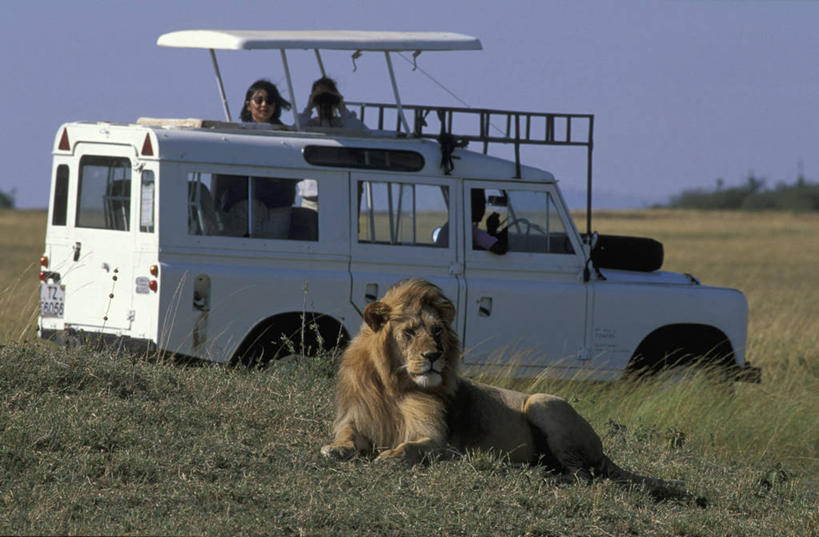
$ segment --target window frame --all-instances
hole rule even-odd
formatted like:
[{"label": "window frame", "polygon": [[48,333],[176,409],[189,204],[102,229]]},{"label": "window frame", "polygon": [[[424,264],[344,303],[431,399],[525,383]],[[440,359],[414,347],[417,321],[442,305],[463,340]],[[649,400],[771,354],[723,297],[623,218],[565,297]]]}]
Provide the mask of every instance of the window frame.
[{"label": "window frame", "polygon": [[[103,154],[89,152],[81,155],[79,159],[76,186],[76,196],[74,206],[74,227],[78,229],[87,229],[101,231],[112,231],[122,233],[128,233],[132,231],[133,209],[133,161],[129,156],[107,152]],[[84,176],[83,171],[88,161],[94,160],[120,161],[128,165],[114,167],[108,166],[109,171],[106,180],[105,191],[101,208],[104,226],[81,224],[81,218],[87,215],[89,206],[83,206],[83,182]],[[127,170],[127,203],[126,210],[122,213],[125,217],[125,229],[108,226],[108,218],[116,218],[115,212],[110,214],[106,213],[117,209],[107,208],[106,203],[117,203],[122,202],[122,193],[115,195],[108,194],[111,188],[110,182],[124,181],[126,179],[118,179],[111,176],[111,169],[120,169]]]},{"label": "window frame", "polygon": [[[50,223],[53,226],[57,226],[64,227],[68,225],[69,191],[71,184],[70,178],[71,174],[70,166],[66,163],[61,163],[57,165],[55,172],[54,187],[52,194],[52,211]],[[61,217],[61,222],[56,222],[59,214]],[[61,175],[61,171],[66,172]]]},{"label": "window frame", "polygon": [[[189,236],[206,237],[225,237],[233,239],[267,240],[284,241],[301,241],[314,243],[319,241],[319,226],[318,221],[319,215],[318,204],[320,199],[318,192],[315,201],[316,209],[305,206],[304,201],[297,205],[298,189],[299,183],[310,180],[318,183],[318,179],[311,177],[294,178],[278,175],[260,175],[256,173],[250,175],[243,173],[226,173],[196,170],[185,172],[186,183],[188,191],[186,204],[189,221],[187,228]],[[212,209],[216,218],[228,216],[230,211],[219,211],[212,191],[214,187],[214,180],[218,178],[225,179],[230,178],[244,180],[244,186],[238,190],[240,196],[232,202],[234,206],[245,203],[247,212],[245,219],[238,215],[246,224],[246,234],[228,233],[203,233],[201,222],[198,228],[200,233],[192,233],[190,223],[190,213],[193,209],[190,188],[191,184],[203,184],[202,175],[210,175],[209,193],[213,204]],[[314,231],[316,238],[301,238],[286,236],[272,236],[258,235],[259,231],[255,225],[254,210],[261,209],[266,211],[285,207],[290,210],[286,214],[289,235],[293,232],[290,228],[293,209],[301,209],[314,213],[315,217]],[[292,200],[289,204],[267,208],[261,199],[255,195],[260,182],[268,180],[292,183]],[[224,225],[229,222],[225,220],[220,222]],[[201,211],[201,197],[199,201]],[[270,220],[270,216],[264,220]],[[230,191],[229,187],[226,192]]]},{"label": "window frame", "polygon": [[[447,265],[454,274],[462,271],[454,266],[462,261],[462,247],[459,241],[462,216],[460,208],[458,179],[454,177],[404,175],[385,173],[357,172],[350,173],[349,184],[350,191],[349,214],[350,252],[355,263],[361,265],[384,263],[390,265],[401,264],[406,266],[419,265]],[[445,246],[375,243],[358,241],[359,213],[359,202],[356,194],[359,181],[395,183],[412,183],[417,185],[442,186],[448,187],[449,197],[449,244]]]},{"label": "window frame", "polygon": [[[584,251],[573,220],[565,210],[565,205],[554,184],[517,181],[464,180],[463,198],[468,201],[465,203],[463,224],[471,229],[471,207],[468,202],[471,198],[471,189],[478,188],[489,190],[525,191],[544,192],[551,197],[558,215],[573,249],[573,253],[556,253],[509,251],[502,255],[497,255],[485,250],[476,250],[472,248],[471,239],[466,248],[465,256],[468,266],[478,268],[498,269],[575,271],[582,269]],[[489,215],[492,210],[487,206],[486,211]]]},{"label": "window frame", "polygon": [[[139,204],[139,227],[138,231],[141,233],[156,233],[157,197],[157,174],[153,169],[143,168],[140,173]],[[150,174],[152,178],[149,184],[152,184],[151,193],[151,203],[150,212],[146,213],[145,209],[145,196],[146,174]],[[150,215],[150,223],[147,227],[143,220],[147,213]],[[151,229],[143,229],[149,227]]]},{"label": "window frame", "polygon": [[[420,152],[402,149],[372,148],[364,147],[340,146],[307,145],[302,150],[302,155],[306,163],[316,166],[357,170],[379,170],[388,172],[409,173],[422,171],[426,164],[424,157]],[[418,159],[420,164],[416,166],[402,167],[390,164],[392,158],[399,155],[411,156]],[[344,161],[342,156],[335,160],[336,155],[322,155],[321,152],[329,153],[334,152],[341,153],[345,151],[351,153],[359,153],[363,163],[359,163],[359,158],[352,158]],[[384,164],[379,164],[376,157],[383,157]]]},{"label": "window frame", "polygon": [[[347,255],[349,251],[348,228],[340,223],[349,219],[347,200],[348,196],[348,174],[338,170],[324,170],[309,168],[266,167],[198,162],[190,162],[176,167],[174,173],[181,180],[165,184],[161,195],[163,208],[159,210],[164,216],[164,232],[173,237],[174,248],[206,248],[210,251],[234,251],[253,252],[254,256],[276,257],[280,254],[298,254]],[[318,180],[322,200],[329,200],[319,209],[319,241],[310,241],[236,237],[217,235],[188,235],[188,201],[187,182],[188,174],[194,172],[217,174],[265,177],[301,180],[307,178]],[[170,188],[174,191],[172,203],[170,197]]]},{"label": "window frame", "polygon": [[[419,213],[424,212],[417,209],[418,188],[446,189],[446,193],[440,190],[444,199],[452,200],[452,189],[450,185],[444,184],[433,184],[411,180],[390,180],[374,177],[370,179],[364,179],[358,178],[354,183],[354,191],[358,195],[360,186],[361,190],[355,212],[356,227],[354,237],[355,241],[360,244],[405,247],[442,249],[448,247],[436,244],[435,240],[431,238],[431,242],[418,242],[418,229]],[[386,193],[390,210],[388,215],[389,223],[389,241],[375,240],[375,212],[372,206],[365,209],[364,199],[366,195],[365,184],[372,185],[387,185]],[[405,242],[400,239],[401,232],[407,227],[402,227],[400,219],[407,211],[402,202],[404,188],[409,188],[412,194],[411,206],[408,210],[411,218],[411,228],[412,242]],[[367,234],[371,240],[361,240],[362,222],[363,214],[367,225]],[[451,220],[451,208],[446,206],[447,220],[434,229],[440,229]],[[398,185],[398,193],[394,192],[393,185]],[[394,200],[396,193],[399,199]]]}]

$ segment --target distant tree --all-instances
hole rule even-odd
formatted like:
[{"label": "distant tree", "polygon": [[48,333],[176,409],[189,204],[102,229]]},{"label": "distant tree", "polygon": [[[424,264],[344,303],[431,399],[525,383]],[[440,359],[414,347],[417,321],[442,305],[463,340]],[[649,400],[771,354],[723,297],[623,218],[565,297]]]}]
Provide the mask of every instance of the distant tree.
[{"label": "distant tree", "polygon": [[15,192],[13,189],[11,193],[7,193],[3,191],[0,191],[0,209],[13,209],[15,206]]},{"label": "distant tree", "polygon": [[722,179],[717,179],[714,190],[699,188],[685,190],[678,195],[671,197],[669,207],[714,210],[785,210],[797,212],[819,211],[819,184],[808,182],[801,170],[794,184],[789,185],[782,181],[778,181],[773,189],[765,189],[765,180],[750,173],[745,184],[735,187],[725,187]]},{"label": "distant tree", "polygon": [[765,179],[756,177],[751,173],[748,178],[746,184],[738,187],[725,187],[722,180],[718,178],[716,190],[710,190],[699,188],[684,190],[681,194],[671,197],[670,207],[719,210],[734,209],[740,209],[746,199],[759,191],[765,183]]}]

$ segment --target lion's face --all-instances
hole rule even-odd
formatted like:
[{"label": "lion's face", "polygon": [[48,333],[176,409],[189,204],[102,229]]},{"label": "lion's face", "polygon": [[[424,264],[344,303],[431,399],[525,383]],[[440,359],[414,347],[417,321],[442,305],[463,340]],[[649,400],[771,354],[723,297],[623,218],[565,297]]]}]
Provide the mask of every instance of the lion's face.
[{"label": "lion's face", "polygon": [[441,385],[443,381],[443,374],[448,365],[446,361],[448,355],[444,335],[448,327],[433,308],[423,308],[419,313],[406,317],[400,317],[390,323],[391,336],[392,344],[403,361],[403,366],[412,381],[423,388],[433,388]]},{"label": "lion's face", "polygon": [[424,389],[435,389],[445,384],[446,380],[456,374],[458,354],[458,339],[451,326],[455,313],[454,307],[438,288],[428,282],[410,280],[390,289],[381,301],[368,305],[364,312],[365,323],[375,332],[381,334],[394,372],[400,375],[405,374],[411,382]]}]

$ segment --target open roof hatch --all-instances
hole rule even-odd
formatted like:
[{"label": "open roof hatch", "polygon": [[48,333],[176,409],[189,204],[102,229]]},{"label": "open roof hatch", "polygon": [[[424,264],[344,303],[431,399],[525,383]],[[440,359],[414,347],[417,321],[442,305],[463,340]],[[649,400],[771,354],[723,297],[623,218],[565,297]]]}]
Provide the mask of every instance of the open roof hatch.
[{"label": "open roof hatch", "polygon": [[[321,73],[325,74],[319,50],[352,50],[354,59],[363,51],[376,51],[384,53],[399,115],[407,135],[411,132],[403,112],[389,52],[412,51],[416,57],[422,51],[479,50],[483,47],[477,38],[461,34],[440,32],[331,31],[272,31],[250,30],[187,30],[162,34],[157,41],[158,46],[208,49],[212,60],[227,121],[232,121],[214,49],[229,50],[245,50],[276,49],[280,50],[291,102],[297,111],[296,101],[286,54],[287,49],[307,50],[314,49]],[[294,114],[297,129],[301,129],[298,114]]]}]

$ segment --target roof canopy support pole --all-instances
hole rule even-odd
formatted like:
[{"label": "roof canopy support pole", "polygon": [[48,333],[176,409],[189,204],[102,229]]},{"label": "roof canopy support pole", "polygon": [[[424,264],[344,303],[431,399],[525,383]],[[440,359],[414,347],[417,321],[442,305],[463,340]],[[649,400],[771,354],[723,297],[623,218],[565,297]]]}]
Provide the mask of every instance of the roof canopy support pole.
[{"label": "roof canopy support pole", "polygon": [[592,115],[589,119],[589,126],[587,152],[587,203],[586,212],[587,240],[591,250],[592,236],[592,171],[593,129],[593,122],[594,118]]},{"label": "roof canopy support pole", "polygon": [[300,120],[295,98],[290,71],[285,50],[284,48],[280,49],[283,66],[285,72],[290,100],[292,106],[295,125],[296,130],[301,130]]},{"label": "roof canopy support pole", "polygon": [[408,136],[410,134],[410,130],[408,124],[404,115],[397,86],[389,51],[384,51],[389,74],[393,89],[398,113],[401,121]]},{"label": "roof canopy support pole", "polygon": [[320,49],[314,49],[315,54],[320,71],[322,75],[322,77],[326,77],[326,73],[325,70],[319,50]]},{"label": "roof canopy support pole", "polygon": [[218,65],[214,49],[209,49],[210,54],[214,68],[217,80],[219,90],[226,118],[228,122],[232,122],[231,116],[230,114],[222,79]]}]

